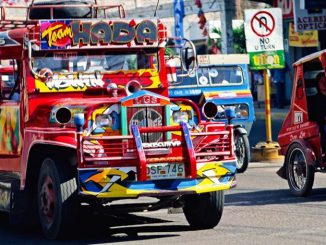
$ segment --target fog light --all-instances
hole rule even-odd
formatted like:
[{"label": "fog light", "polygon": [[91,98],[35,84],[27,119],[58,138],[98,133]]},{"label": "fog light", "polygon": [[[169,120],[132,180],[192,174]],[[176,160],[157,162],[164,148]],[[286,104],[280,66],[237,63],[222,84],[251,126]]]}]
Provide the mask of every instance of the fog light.
[{"label": "fog light", "polygon": [[215,103],[208,101],[210,102],[206,102],[203,106],[202,111],[204,116],[208,119],[214,119],[216,116],[218,112],[218,109]]},{"label": "fog light", "polygon": [[58,109],[57,110],[55,116],[56,121],[61,124],[63,125],[69,123],[72,117],[72,114],[70,109],[66,107],[62,107]]}]

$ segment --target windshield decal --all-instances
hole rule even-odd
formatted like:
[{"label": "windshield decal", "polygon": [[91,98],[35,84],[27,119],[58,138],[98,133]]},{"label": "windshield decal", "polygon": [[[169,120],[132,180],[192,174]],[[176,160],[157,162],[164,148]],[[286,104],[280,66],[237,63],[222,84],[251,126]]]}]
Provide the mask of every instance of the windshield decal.
[{"label": "windshield decal", "polygon": [[54,74],[53,79],[45,84],[50,89],[54,89],[58,90],[63,89],[70,87],[74,88],[74,89],[78,88],[93,87],[103,87],[104,83],[104,81],[102,81],[102,78],[98,78],[96,75],[92,74],[89,75],[79,74],[79,76],[74,75],[60,76],[58,74]]},{"label": "windshield decal", "polygon": [[54,53],[53,54],[53,59],[56,60],[77,60],[78,54],[77,52],[56,52]]},{"label": "windshield decal", "polygon": [[143,88],[156,88],[162,85],[159,78],[158,73],[151,70],[139,70],[131,72],[119,71],[108,74],[85,74],[81,73],[75,74],[67,74],[65,75],[57,72],[53,72],[53,77],[47,81],[43,82],[40,78],[35,80],[36,86],[40,92],[65,92],[80,91],[84,91],[88,88],[95,87],[104,87],[110,83],[114,83],[118,85],[118,87],[123,88],[127,84],[130,79],[134,79],[140,82]]},{"label": "windshield decal", "polygon": [[89,74],[76,74],[62,75],[57,73],[53,73],[53,78],[48,81],[42,82],[43,81],[37,79],[36,81],[36,85],[40,90],[40,92],[51,92],[74,91],[83,91],[87,89],[87,88],[96,87],[102,87],[106,84],[103,80],[103,76],[101,75]]},{"label": "windshield decal", "polygon": [[156,23],[150,20],[145,20],[139,21],[131,20],[130,22],[120,21],[89,21],[53,20],[40,21],[41,30],[41,47],[40,45],[41,50],[61,49],[72,48],[79,48],[85,46],[92,46],[96,47],[101,46],[105,46],[118,47],[122,45],[125,45],[129,47],[134,46],[153,46],[158,44],[158,28]]}]

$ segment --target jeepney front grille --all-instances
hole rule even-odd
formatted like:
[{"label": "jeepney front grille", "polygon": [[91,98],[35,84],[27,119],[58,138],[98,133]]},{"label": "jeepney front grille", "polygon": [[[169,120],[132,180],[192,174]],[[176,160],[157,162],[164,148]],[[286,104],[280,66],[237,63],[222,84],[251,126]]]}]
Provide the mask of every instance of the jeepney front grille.
[{"label": "jeepney front grille", "polygon": [[[128,107],[127,110],[128,126],[129,134],[131,134],[131,125],[135,124],[139,127],[152,127],[163,126],[164,117],[163,112],[164,111],[163,107],[157,106],[155,107]],[[164,134],[160,132],[159,133],[155,132],[151,132],[149,133],[145,133],[141,134],[142,140],[142,142],[147,143],[162,141],[164,136]]]}]

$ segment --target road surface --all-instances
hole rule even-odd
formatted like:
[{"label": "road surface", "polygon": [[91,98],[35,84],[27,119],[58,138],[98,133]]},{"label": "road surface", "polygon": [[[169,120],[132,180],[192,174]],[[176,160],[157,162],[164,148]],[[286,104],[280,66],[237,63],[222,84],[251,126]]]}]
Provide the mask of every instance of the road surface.
[{"label": "road surface", "polygon": [[[58,243],[81,244],[163,244],[203,244],[207,245],[226,244],[319,244],[324,244],[326,240],[326,174],[317,174],[312,195],[306,198],[299,198],[291,196],[286,182],[278,177],[275,173],[281,163],[252,163],[244,174],[238,175],[238,186],[226,192],[224,213],[219,225],[213,229],[209,230],[194,231],[190,230],[186,220],[182,213],[168,214],[166,209],[147,213],[135,213],[118,217],[106,216],[93,216],[91,220],[85,221],[78,233],[68,240]],[[8,226],[4,215],[0,215],[0,244],[52,244],[42,237],[37,229],[18,230]]]}]

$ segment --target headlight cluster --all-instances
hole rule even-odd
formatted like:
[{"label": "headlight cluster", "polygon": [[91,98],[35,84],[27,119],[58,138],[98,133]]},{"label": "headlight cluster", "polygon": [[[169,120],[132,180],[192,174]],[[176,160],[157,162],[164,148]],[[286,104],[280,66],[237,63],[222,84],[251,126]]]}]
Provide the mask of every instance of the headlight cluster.
[{"label": "headlight cluster", "polygon": [[236,106],[235,109],[236,116],[239,118],[248,118],[249,112],[249,108],[247,104],[240,104]]},{"label": "headlight cluster", "polygon": [[225,114],[225,109],[229,107],[233,108],[235,110],[236,118],[239,118],[244,119],[248,118],[249,114],[249,106],[246,104],[242,103],[242,104],[229,105],[225,105],[221,106],[222,105],[217,105],[218,111],[217,115],[216,116],[217,119],[222,119],[226,117]]},{"label": "headlight cluster", "polygon": [[174,111],[172,117],[173,115],[173,119],[174,123],[180,124],[178,123],[182,122],[187,123],[189,122],[189,116],[188,111]]}]

